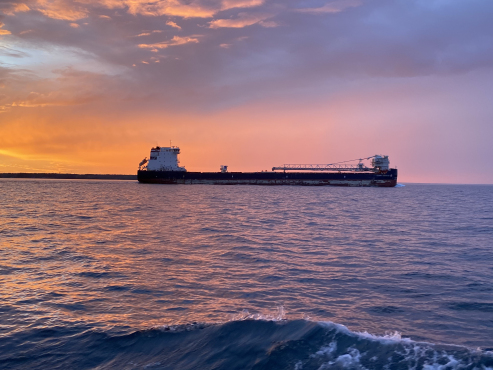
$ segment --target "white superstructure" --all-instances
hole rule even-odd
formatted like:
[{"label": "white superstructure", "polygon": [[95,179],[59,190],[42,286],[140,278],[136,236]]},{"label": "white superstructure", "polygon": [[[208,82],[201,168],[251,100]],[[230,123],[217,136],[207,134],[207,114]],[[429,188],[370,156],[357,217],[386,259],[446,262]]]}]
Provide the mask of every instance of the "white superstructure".
[{"label": "white superstructure", "polygon": [[[180,153],[180,149],[176,146],[166,147],[161,147],[157,146],[151,149],[150,156],[149,160],[145,159],[141,162],[140,167],[142,169],[146,169],[150,171],[186,171],[185,167],[180,167],[179,165],[178,154]],[[145,168],[141,167],[147,164]]]},{"label": "white superstructure", "polygon": [[375,169],[379,169],[381,171],[385,171],[389,170],[390,166],[389,160],[388,156],[376,155],[375,155],[372,160],[372,165]]}]

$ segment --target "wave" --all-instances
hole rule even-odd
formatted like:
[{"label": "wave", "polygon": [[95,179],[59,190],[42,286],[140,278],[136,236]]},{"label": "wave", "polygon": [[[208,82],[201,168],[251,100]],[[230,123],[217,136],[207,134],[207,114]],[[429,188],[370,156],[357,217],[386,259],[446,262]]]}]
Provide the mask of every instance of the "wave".
[{"label": "wave", "polygon": [[438,345],[401,338],[399,333],[377,336],[364,332],[354,332],[342,325],[330,322],[319,322],[307,320],[285,320],[283,312],[266,319],[260,315],[251,315],[246,310],[231,321],[218,324],[197,323],[159,327],[126,334],[112,334],[82,327],[76,328],[58,327],[34,330],[6,343],[0,343],[0,367],[7,369],[177,369],[225,370],[242,369],[268,370],[279,369],[307,370],[316,369],[422,369],[426,370],[477,369],[493,369],[493,352],[457,346]]}]

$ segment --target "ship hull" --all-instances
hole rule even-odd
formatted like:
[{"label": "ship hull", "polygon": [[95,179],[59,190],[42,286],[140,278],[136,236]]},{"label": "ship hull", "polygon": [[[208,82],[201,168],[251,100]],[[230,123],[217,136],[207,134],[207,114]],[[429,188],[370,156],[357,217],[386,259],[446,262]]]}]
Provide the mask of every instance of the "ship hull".
[{"label": "ship hull", "polygon": [[225,185],[288,185],[311,186],[350,186],[359,187],[363,186],[370,187],[394,187],[397,183],[397,169],[391,169],[385,172],[379,173],[368,172],[342,173],[322,172],[318,173],[314,172],[293,172],[289,173],[281,172],[255,172],[251,173],[243,172],[196,172],[174,171],[143,171],[139,170],[137,176],[140,183],[165,184],[202,184]]}]

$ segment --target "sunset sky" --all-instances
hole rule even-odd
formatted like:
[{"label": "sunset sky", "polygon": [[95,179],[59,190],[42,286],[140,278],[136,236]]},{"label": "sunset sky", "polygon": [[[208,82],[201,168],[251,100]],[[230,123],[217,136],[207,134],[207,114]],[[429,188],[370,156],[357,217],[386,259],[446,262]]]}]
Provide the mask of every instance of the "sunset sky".
[{"label": "sunset sky", "polygon": [[138,163],[149,154],[151,146],[172,144],[181,147],[181,163],[190,171],[217,171],[222,163],[234,171],[261,171],[285,163],[327,163],[379,154],[389,155],[391,164],[399,169],[399,182],[466,183],[493,183],[493,0],[93,0],[0,0],[0,172],[136,173]]}]

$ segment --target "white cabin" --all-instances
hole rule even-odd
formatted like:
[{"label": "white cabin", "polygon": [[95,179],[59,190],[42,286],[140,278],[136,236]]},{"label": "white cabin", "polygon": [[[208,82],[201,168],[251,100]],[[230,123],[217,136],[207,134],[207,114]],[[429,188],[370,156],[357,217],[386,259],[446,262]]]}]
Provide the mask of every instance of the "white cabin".
[{"label": "white cabin", "polygon": [[380,170],[381,171],[385,171],[389,170],[390,165],[388,156],[375,155],[372,160],[372,166],[376,169]]},{"label": "white cabin", "polygon": [[165,147],[161,147],[157,146],[151,149],[150,156],[146,166],[148,171],[186,171],[185,167],[180,167],[179,165],[178,154],[180,154],[180,150],[177,146]]}]

